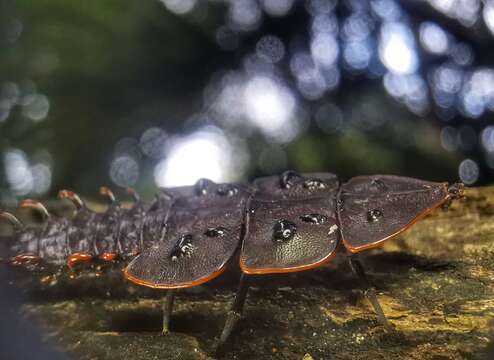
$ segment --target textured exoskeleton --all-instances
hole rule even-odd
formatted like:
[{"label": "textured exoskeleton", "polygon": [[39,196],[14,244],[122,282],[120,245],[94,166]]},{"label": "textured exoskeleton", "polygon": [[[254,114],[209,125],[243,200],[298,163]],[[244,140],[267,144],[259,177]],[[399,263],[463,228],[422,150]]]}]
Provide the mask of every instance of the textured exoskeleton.
[{"label": "textured exoskeleton", "polygon": [[[24,202],[24,206],[35,208],[47,217],[44,226],[36,228],[25,227],[10,213],[0,212],[0,217],[12,223],[16,229],[14,236],[0,241],[0,256],[6,264],[31,266],[35,269],[38,263],[48,262],[71,268],[79,264],[91,264],[94,260],[111,262],[128,261],[124,274],[125,278],[138,285],[160,289],[174,289],[196,286],[217,277],[224,271],[228,262],[239,252],[239,266],[243,274],[237,295],[220,340],[220,344],[224,343],[240,316],[247,292],[248,284],[244,276],[301,271],[319,266],[333,259],[340,243],[350,255],[378,246],[405,230],[428,212],[462,195],[462,184],[436,183],[398,176],[380,175],[355,177],[341,186],[333,173],[298,174],[292,171],[287,171],[281,175],[257,179],[250,186],[239,184],[217,184],[201,178],[194,186],[162,189],[150,204],[143,203],[133,191],[136,201],[132,209],[124,208],[115,202],[113,194],[105,187],[102,192],[113,202],[106,213],[98,214],[89,210],[76,194],[65,190],[60,192],[60,197],[72,200],[79,210],[72,219],[51,216],[41,204],[31,200]],[[383,314],[374,291],[368,282],[362,266],[356,256],[349,256],[352,268],[359,277],[380,320],[387,329],[392,329]],[[164,306],[164,331],[168,331],[168,323],[173,302],[173,292],[169,291]]]}]

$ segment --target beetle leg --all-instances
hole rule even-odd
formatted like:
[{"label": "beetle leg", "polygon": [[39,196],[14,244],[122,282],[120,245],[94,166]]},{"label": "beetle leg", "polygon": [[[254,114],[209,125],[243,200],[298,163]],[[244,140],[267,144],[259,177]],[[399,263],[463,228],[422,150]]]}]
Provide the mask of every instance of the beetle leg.
[{"label": "beetle leg", "polygon": [[378,300],[375,287],[370,283],[366,274],[363,266],[359,258],[355,255],[351,255],[353,256],[349,256],[349,262],[353,272],[359,279],[361,283],[364,290],[364,294],[367,298],[371,304],[374,310],[378,317],[379,322],[382,324],[387,331],[392,332],[393,330],[386,317]]},{"label": "beetle leg", "polygon": [[249,286],[248,281],[245,274],[242,273],[240,279],[236,295],[230,310],[228,313],[226,322],[220,337],[217,347],[217,351],[221,351],[226,342],[234,329],[236,325],[242,316],[243,309],[247,295]]},{"label": "beetle leg", "polygon": [[171,317],[173,306],[175,294],[174,290],[168,290],[166,295],[164,299],[163,300],[162,311],[163,309],[163,326],[162,331],[163,335],[167,335],[169,332],[169,325]]}]

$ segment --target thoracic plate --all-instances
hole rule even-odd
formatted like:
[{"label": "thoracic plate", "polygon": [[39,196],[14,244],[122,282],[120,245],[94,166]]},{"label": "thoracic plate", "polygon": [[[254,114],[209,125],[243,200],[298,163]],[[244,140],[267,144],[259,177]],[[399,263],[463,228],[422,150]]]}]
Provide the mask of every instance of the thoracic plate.
[{"label": "thoracic plate", "polygon": [[134,283],[154,288],[177,288],[194,286],[207,281],[219,275],[224,269],[226,263],[234,253],[240,242],[243,232],[245,209],[246,203],[250,195],[246,188],[239,185],[231,185],[225,190],[225,185],[210,182],[200,181],[193,187],[186,187],[170,191],[170,194],[180,194],[174,200],[162,239],[136,257],[128,266],[125,271],[125,276]]},{"label": "thoracic plate", "polygon": [[336,176],[328,173],[297,175],[285,174],[280,177],[269,177],[258,179],[254,184],[258,190],[251,201],[247,217],[247,228],[240,259],[240,265],[243,272],[250,274],[264,274],[299,271],[315,267],[331,259],[338,243],[339,235],[335,212],[338,183]]}]

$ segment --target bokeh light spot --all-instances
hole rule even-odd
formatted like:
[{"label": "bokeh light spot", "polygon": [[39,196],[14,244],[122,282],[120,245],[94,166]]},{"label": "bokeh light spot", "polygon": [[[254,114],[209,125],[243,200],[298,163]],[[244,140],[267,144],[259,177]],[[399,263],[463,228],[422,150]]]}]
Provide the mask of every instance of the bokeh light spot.
[{"label": "bokeh light spot", "polygon": [[446,54],[449,48],[449,43],[448,34],[440,27],[436,24],[431,22],[425,22],[420,25],[419,29],[419,33],[420,41],[423,47],[429,52],[435,54]]},{"label": "bokeh light spot", "polygon": [[230,3],[228,16],[232,27],[243,31],[247,31],[254,30],[259,24],[261,20],[262,16],[262,12],[259,6],[256,1],[252,0],[234,0],[230,2]]},{"label": "bokeh light spot", "polygon": [[4,162],[6,177],[12,191],[17,195],[25,195],[31,192],[33,188],[33,175],[26,155],[21,149],[9,149],[4,152]]},{"label": "bokeh light spot", "polygon": [[369,42],[365,41],[352,41],[345,44],[343,52],[343,57],[346,64],[348,64],[351,69],[362,70],[368,67],[372,56],[372,50]]},{"label": "bokeh light spot", "polygon": [[459,176],[462,182],[468,185],[474,184],[478,179],[480,170],[478,165],[474,160],[470,159],[464,159],[460,164],[458,170]]},{"label": "bokeh light spot", "polygon": [[119,156],[112,161],[110,168],[110,177],[114,183],[120,186],[125,187],[132,186],[137,182],[139,175],[139,166],[136,160],[129,156]]},{"label": "bokeh light spot", "polygon": [[494,4],[491,2],[487,1],[484,6],[483,11],[483,18],[485,23],[492,34],[494,35]]},{"label": "bokeh light spot", "polygon": [[195,7],[196,3],[197,0],[160,0],[165,6],[168,10],[178,15],[183,15],[190,12]]},{"label": "bokeh light spot", "polygon": [[410,30],[406,25],[399,23],[386,23],[381,30],[379,49],[380,58],[384,65],[392,72],[398,74],[409,74],[415,72],[418,67],[418,58],[414,46],[413,35]]},{"label": "bokeh light spot", "polygon": [[482,145],[487,152],[492,153],[494,154],[494,125],[490,125],[483,129],[483,130],[481,134],[481,141]]},{"label": "bokeh light spot", "polygon": [[155,169],[155,180],[158,186],[165,187],[169,187],[187,185],[191,185],[201,178],[207,178],[213,181],[218,182],[231,181],[234,177],[233,171],[234,165],[232,155],[233,150],[231,145],[221,130],[215,127],[209,126],[188,136],[181,138],[177,138],[169,147],[167,153],[167,157],[158,164]]},{"label": "bokeh light spot", "polygon": [[311,44],[311,53],[313,58],[316,63],[322,66],[326,67],[330,67],[334,64],[338,57],[339,53],[339,48],[338,43],[336,39],[332,34],[326,33],[317,33],[313,38]]},{"label": "bokeh light spot", "polygon": [[440,135],[440,139],[442,147],[446,150],[450,152],[456,151],[458,148],[458,134],[455,128],[450,126],[446,126],[441,130]]},{"label": "bokeh light spot", "polygon": [[28,118],[36,122],[43,120],[47,116],[50,107],[50,103],[48,99],[45,95],[39,94],[35,94],[27,97],[25,105],[23,107],[22,114]]},{"label": "bokeh light spot", "polygon": [[259,58],[267,62],[271,63],[275,63],[279,61],[283,58],[285,53],[285,49],[281,39],[273,35],[266,35],[261,38],[258,42],[256,46],[256,52]]},{"label": "bokeh light spot", "polygon": [[295,0],[261,0],[261,3],[262,7],[266,13],[274,17],[278,17],[285,16],[291,9]]},{"label": "bokeh light spot", "polygon": [[267,135],[281,141],[290,141],[295,134],[294,131],[296,125],[293,120],[294,113],[296,108],[296,101],[290,90],[270,78],[262,76],[255,76],[246,85],[244,93],[244,99],[246,115],[250,121],[258,127]]},{"label": "bokeh light spot", "polygon": [[139,144],[141,149],[144,154],[152,158],[158,159],[162,157],[163,155],[166,139],[167,141],[167,135],[161,128],[153,127],[146,130],[141,136]]},{"label": "bokeh light spot", "polygon": [[311,15],[323,14],[327,14],[331,12],[335,7],[337,3],[337,0],[308,0],[306,3],[306,7],[308,11]]},{"label": "bokeh light spot", "polygon": [[47,165],[42,163],[32,166],[31,170],[33,178],[33,187],[32,191],[38,195],[45,194],[50,189],[52,178],[51,168]]}]

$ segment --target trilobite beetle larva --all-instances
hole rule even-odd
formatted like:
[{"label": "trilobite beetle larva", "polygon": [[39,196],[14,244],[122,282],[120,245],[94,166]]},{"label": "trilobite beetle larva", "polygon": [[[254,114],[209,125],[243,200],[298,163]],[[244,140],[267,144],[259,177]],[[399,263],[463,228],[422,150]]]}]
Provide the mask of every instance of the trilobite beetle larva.
[{"label": "trilobite beetle larva", "polygon": [[380,245],[405,230],[430,211],[463,195],[463,184],[436,183],[398,176],[380,175],[354,177],[341,186],[336,176],[330,173],[299,174],[288,170],[281,175],[259,178],[250,185],[234,184],[217,184],[203,178],[193,186],[161,189],[152,203],[143,202],[135,191],[129,189],[135,203],[132,208],[124,208],[117,203],[111,190],[103,186],[99,192],[108,198],[111,204],[107,212],[100,214],[89,210],[77,194],[66,190],[60,191],[59,198],[71,200],[78,209],[72,219],[52,216],[40,202],[25,199],[19,206],[36,209],[46,220],[44,226],[39,228],[25,227],[12,213],[0,212],[0,218],[11,223],[15,230],[14,236],[0,241],[0,256],[6,264],[36,268],[45,262],[72,269],[78,266],[90,266],[95,262],[129,262],[124,271],[125,278],[136,285],[167,290],[163,306],[163,333],[168,332],[175,290],[200,285],[217,277],[226,269],[226,265],[239,250],[241,276],[238,289],[219,341],[220,346],[224,344],[241,316],[250,283],[256,275],[293,272],[309,270],[332,260],[337,249],[346,249],[351,267],[362,283],[364,290],[380,321],[387,330],[391,329],[357,254]]}]

